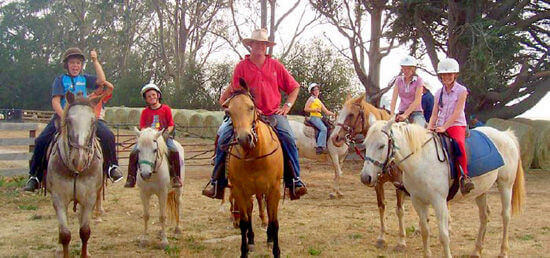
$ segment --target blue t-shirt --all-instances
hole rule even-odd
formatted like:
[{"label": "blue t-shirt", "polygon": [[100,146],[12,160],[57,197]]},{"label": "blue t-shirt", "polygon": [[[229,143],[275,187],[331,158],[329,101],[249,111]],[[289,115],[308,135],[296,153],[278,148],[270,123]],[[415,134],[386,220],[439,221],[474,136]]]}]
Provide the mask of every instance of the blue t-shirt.
[{"label": "blue t-shirt", "polygon": [[61,107],[64,108],[66,102],[65,97],[66,92],[70,91],[75,95],[82,91],[83,96],[86,97],[88,89],[93,90],[97,89],[96,80],[97,82],[97,77],[93,75],[85,74],[79,75],[75,77],[70,76],[66,74],[64,74],[55,78],[55,79],[52,85],[52,97],[57,96],[61,96]]},{"label": "blue t-shirt", "polygon": [[425,91],[427,92],[422,95],[421,104],[423,111],[424,116],[426,121],[429,122],[430,118],[431,118],[434,102],[434,96],[429,91]]}]

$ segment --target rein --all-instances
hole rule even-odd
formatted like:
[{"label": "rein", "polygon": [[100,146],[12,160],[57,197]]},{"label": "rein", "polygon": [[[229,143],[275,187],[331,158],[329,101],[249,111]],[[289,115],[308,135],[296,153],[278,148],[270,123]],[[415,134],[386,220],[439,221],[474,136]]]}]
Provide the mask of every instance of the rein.
[{"label": "rein", "polygon": [[[352,127],[348,125],[347,125],[344,120],[344,123],[338,123],[336,124],[342,127],[342,128],[346,133],[345,140],[351,142],[355,143],[355,137],[360,133],[364,133],[365,127],[364,122],[365,124],[365,114],[363,108],[358,104],[355,103],[352,105],[358,107],[360,111],[359,112],[358,116],[356,117]],[[359,122],[361,126],[361,130],[357,131],[356,133],[355,129],[358,125]]]},{"label": "rein", "polygon": [[[153,162],[146,160],[139,159],[138,162],[139,165],[143,164],[148,165],[151,167],[152,171],[151,173],[153,174],[158,173],[158,171],[162,162],[163,156],[162,156],[160,151],[158,151],[158,144],[157,140],[153,141],[155,142],[157,146],[157,150],[155,159]],[[139,154],[138,152],[138,156],[139,158]],[[159,161],[161,162],[156,162]]]}]

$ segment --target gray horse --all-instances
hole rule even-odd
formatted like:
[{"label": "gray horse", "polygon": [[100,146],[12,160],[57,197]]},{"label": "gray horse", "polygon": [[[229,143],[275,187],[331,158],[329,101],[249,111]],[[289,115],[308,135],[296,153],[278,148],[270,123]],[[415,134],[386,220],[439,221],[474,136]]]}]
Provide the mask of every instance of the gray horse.
[{"label": "gray horse", "polygon": [[60,133],[52,145],[47,168],[47,188],[50,193],[59,224],[59,240],[63,247],[62,257],[69,257],[69,243],[71,239],[71,233],[67,226],[67,208],[70,202],[74,202],[73,211],[76,211],[76,204],[80,204],[80,212],[79,217],[80,227],[79,234],[82,242],[81,257],[89,257],[87,243],[91,232],[89,226],[92,210],[96,202],[96,198],[101,189],[102,183],[102,168],[103,160],[102,151],[95,133],[96,117],[91,107],[98,102],[79,96],[74,96],[71,92],[67,92],[66,99],[68,104],[65,108],[60,127]]}]

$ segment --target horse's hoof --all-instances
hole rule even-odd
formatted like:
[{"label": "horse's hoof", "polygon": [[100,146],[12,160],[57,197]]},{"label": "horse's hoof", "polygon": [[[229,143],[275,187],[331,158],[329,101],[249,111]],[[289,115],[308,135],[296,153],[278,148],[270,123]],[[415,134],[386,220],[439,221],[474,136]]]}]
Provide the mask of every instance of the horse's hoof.
[{"label": "horse's hoof", "polygon": [[386,241],[383,239],[378,239],[376,242],[375,246],[380,249],[385,248],[386,246]]},{"label": "horse's hoof", "polygon": [[174,230],[174,234],[178,234],[176,235],[182,234],[182,230],[179,228],[175,228]]},{"label": "horse's hoof", "polygon": [[248,248],[249,252],[254,252],[254,244],[248,244]]},{"label": "horse's hoof", "polygon": [[88,252],[85,254],[81,255],[81,258],[91,258],[91,256],[89,252]]},{"label": "horse's hoof", "polygon": [[397,252],[404,252],[406,249],[406,245],[402,244],[398,244],[394,247],[394,251]]},{"label": "horse's hoof", "polygon": [[54,253],[54,257],[63,257],[63,250],[61,249],[56,249]]},{"label": "horse's hoof", "polygon": [[273,242],[271,241],[272,242],[267,242],[267,247],[269,250],[273,249]]}]

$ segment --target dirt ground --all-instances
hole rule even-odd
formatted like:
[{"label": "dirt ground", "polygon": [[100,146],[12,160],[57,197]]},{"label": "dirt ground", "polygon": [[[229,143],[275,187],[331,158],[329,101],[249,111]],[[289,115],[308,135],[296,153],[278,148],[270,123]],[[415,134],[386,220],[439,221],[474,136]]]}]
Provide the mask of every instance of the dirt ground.
[{"label": "dirt ground", "polygon": [[[302,177],[308,185],[309,194],[297,201],[283,200],[280,206],[279,215],[280,227],[279,236],[282,255],[288,257],[320,256],[325,257],[372,257],[376,256],[409,257],[419,257],[422,251],[421,236],[414,231],[418,228],[418,218],[408,198],[405,202],[405,223],[407,230],[407,249],[401,253],[393,251],[397,238],[397,219],[395,215],[395,200],[394,187],[386,186],[387,209],[386,216],[388,248],[378,250],[374,245],[379,229],[379,221],[374,190],[361,184],[358,176],[362,163],[351,161],[343,165],[344,174],[341,184],[344,195],[342,199],[329,199],[328,194],[332,184],[333,173],[330,164],[302,159]],[[181,210],[181,222],[183,233],[179,235],[169,232],[170,246],[164,249],[158,247],[160,240],[155,237],[159,228],[157,199],[154,200],[150,230],[151,244],[147,247],[139,247],[138,238],[143,229],[142,208],[137,189],[124,189],[122,181],[116,184],[109,184],[104,205],[106,212],[101,221],[95,220],[91,226],[90,252],[92,256],[110,257],[129,256],[238,257],[240,250],[240,231],[232,227],[227,206],[220,206],[220,202],[204,197],[200,193],[209,178],[211,166],[187,166]],[[0,256],[21,257],[52,256],[58,246],[58,224],[49,197],[37,194],[22,193],[17,189],[25,182],[0,179]],[[525,214],[512,218],[510,226],[510,257],[532,257],[549,256],[550,250],[550,190],[550,171],[531,170],[526,173],[527,200]],[[477,208],[473,202],[451,204],[451,251],[456,256],[468,255],[473,249],[479,223]],[[485,244],[484,255],[492,257],[499,254],[501,234],[500,199],[494,186],[489,195],[488,200],[491,210]],[[265,247],[266,235],[256,215],[253,222],[256,235],[256,251],[250,257],[269,257],[272,252]],[[76,255],[80,253],[80,240],[78,236],[78,219],[71,209],[68,213],[72,235],[71,254]],[[434,257],[441,256],[441,248],[437,235],[436,219],[432,209],[430,217],[431,244]],[[206,142],[202,140],[188,139],[185,143]]]}]

